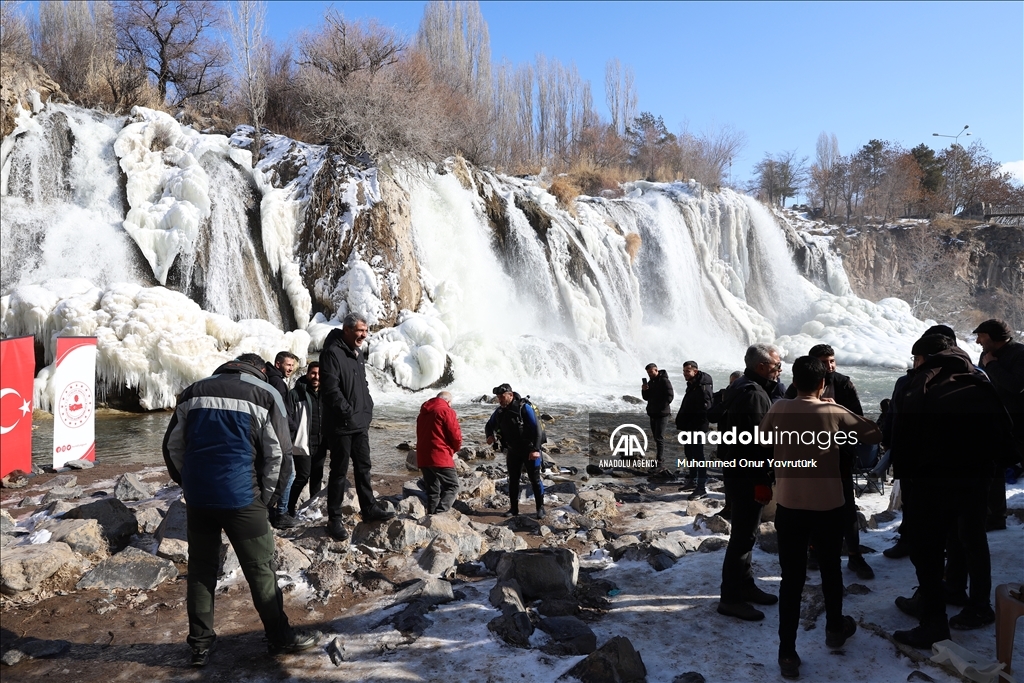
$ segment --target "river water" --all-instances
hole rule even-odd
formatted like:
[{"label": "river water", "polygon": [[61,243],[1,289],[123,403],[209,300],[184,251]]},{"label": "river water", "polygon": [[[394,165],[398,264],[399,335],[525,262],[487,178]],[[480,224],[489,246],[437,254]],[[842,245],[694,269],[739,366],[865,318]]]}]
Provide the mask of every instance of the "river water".
[{"label": "river water", "polygon": [[[540,410],[553,418],[546,426],[550,447],[569,438],[585,448],[581,451],[569,447],[551,457],[560,465],[577,467],[582,470],[586,465],[585,445],[589,435],[588,422],[591,411],[635,414],[640,425],[647,426],[644,406],[629,404],[621,399],[622,395],[640,396],[640,369],[635,386],[613,385],[567,397],[537,395],[532,398]],[[162,440],[171,416],[170,410],[139,414],[102,409],[97,412],[96,431],[96,453],[99,462],[120,464],[162,465]],[[404,475],[406,452],[396,447],[403,442],[415,444],[415,422],[419,406],[430,394],[391,390],[373,392],[376,404],[374,420],[370,432],[371,450],[375,473]],[[894,382],[904,371],[870,367],[850,367],[839,370],[850,375],[857,387],[866,415],[873,418],[879,414],[879,401],[891,395]],[[455,393],[454,407],[459,415],[466,445],[483,441],[484,424],[494,408],[492,404],[478,402],[487,389],[473,395]],[[36,410],[33,417],[33,463],[41,467],[52,465],[53,415]],[[667,368],[676,390],[676,410],[685,387],[681,366]],[[716,391],[727,382],[729,370],[724,368],[707,369],[714,379]],[[674,432],[671,424],[666,434],[669,440]],[[529,389],[515,387],[524,394]],[[792,378],[785,372],[784,381]]]}]

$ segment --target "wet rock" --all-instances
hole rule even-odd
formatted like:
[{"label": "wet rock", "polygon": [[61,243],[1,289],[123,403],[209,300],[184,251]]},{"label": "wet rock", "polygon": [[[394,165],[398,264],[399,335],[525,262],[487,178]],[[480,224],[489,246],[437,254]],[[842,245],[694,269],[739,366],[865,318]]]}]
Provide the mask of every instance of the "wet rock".
[{"label": "wet rock", "polygon": [[64,463],[65,467],[67,467],[76,470],[92,469],[96,465],[93,461],[85,459],[77,459],[75,460],[71,460]]},{"label": "wet rock", "polygon": [[779,552],[779,548],[777,532],[773,522],[764,522],[759,525],[757,541],[759,547],[766,552],[777,555]]},{"label": "wet rock", "polygon": [[154,492],[150,485],[142,481],[136,473],[124,473],[118,477],[115,483],[114,493],[114,497],[122,501],[140,501],[150,498]]},{"label": "wet rock", "polygon": [[172,502],[157,530],[155,536],[158,543],[156,554],[161,557],[180,563],[188,562],[187,523],[187,509],[185,503],[179,499]]},{"label": "wet rock", "polygon": [[99,524],[112,550],[116,550],[125,547],[132,536],[138,532],[138,522],[133,512],[120,501],[114,498],[107,498],[79,506],[63,514],[65,519],[95,519]]},{"label": "wet rock", "polygon": [[294,579],[300,577],[301,573],[312,564],[306,554],[289,540],[275,535],[275,553],[271,565],[272,569],[279,574],[283,573]]},{"label": "wet rock", "polygon": [[159,528],[160,524],[163,522],[164,516],[158,508],[152,507],[136,509],[135,513],[138,524],[139,533],[155,534]]},{"label": "wet rock", "polygon": [[414,451],[413,447],[407,442],[400,442],[396,447],[396,449],[404,451]]},{"label": "wet rock", "polygon": [[52,533],[51,542],[64,542],[75,552],[84,556],[99,559],[106,557],[108,553],[108,544],[97,521],[93,519],[62,519],[58,520],[47,520],[38,526]]},{"label": "wet rock", "polygon": [[536,550],[524,550],[504,554],[499,561],[496,572],[500,581],[514,579],[519,583],[524,599],[529,600],[540,598],[563,598],[571,596],[576,587],[579,573],[579,559],[572,550],[561,548],[547,548]]},{"label": "wet rock", "polygon": [[571,503],[571,507],[579,513],[598,518],[614,516],[618,514],[615,497],[613,493],[605,488],[596,490],[582,491],[575,496]]},{"label": "wet rock", "polygon": [[134,589],[151,590],[165,581],[178,575],[177,569],[171,561],[153,555],[133,547],[128,547],[119,553],[108,558],[84,575],[77,585],[78,589],[98,588],[103,589]]},{"label": "wet rock", "polygon": [[528,614],[524,612],[517,612],[512,614],[499,616],[488,623],[488,629],[494,632],[505,642],[516,647],[530,648],[529,639],[534,632],[534,628]]},{"label": "wet rock", "polygon": [[576,678],[587,683],[639,683],[646,680],[647,670],[640,655],[626,636],[615,636],[567,671],[564,677]]},{"label": "wet rock", "polygon": [[417,459],[417,454],[415,449],[408,449],[408,444],[404,444],[407,448],[408,452],[406,456],[405,464],[407,469],[412,472],[418,472],[419,470]]},{"label": "wet rock", "polygon": [[432,605],[447,603],[455,599],[451,583],[440,579],[430,578],[423,580],[418,580],[395,595],[393,605],[419,601]]},{"label": "wet rock", "polygon": [[713,533],[729,535],[731,529],[731,523],[718,515],[707,516],[699,515],[695,519],[693,525],[695,529],[705,529]]},{"label": "wet rock", "polygon": [[0,592],[9,595],[37,588],[41,582],[50,577],[66,565],[76,565],[78,560],[69,545],[59,542],[44,543],[46,544],[8,547],[0,557]]},{"label": "wet rock", "polygon": [[895,520],[897,516],[896,512],[887,510],[872,515],[867,522],[867,526],[872,529],[876,529],[880,526]]},{"label": "wet rock", "polygon": [[708,537],[701,542],[697,549],[700,552],[712,552],[724,549],[728,544],[728,539],[717,537]]},{"label": "wet rock", "polygon": [[604,469],[592,464],[588,464],[585,469],[586,474],[594,476],[600,476],[604,474]]},{"label": "wet rock", "polygon": [[543,648],[546,653],[562,656],[575,656],[595,652],[597,639],[595,633],[582,621],[574,616],[555,616],[541,620],[538,626],[541,630],[549,634],[555,642],[554,646]]},{"label": "wet rock", "polygon": [[81,498],[84,494],[84,488],[77,486],[72,487],[55,487],[46,492],[41,499],[40,504],[45,505],[58,501],[72,500]]}]

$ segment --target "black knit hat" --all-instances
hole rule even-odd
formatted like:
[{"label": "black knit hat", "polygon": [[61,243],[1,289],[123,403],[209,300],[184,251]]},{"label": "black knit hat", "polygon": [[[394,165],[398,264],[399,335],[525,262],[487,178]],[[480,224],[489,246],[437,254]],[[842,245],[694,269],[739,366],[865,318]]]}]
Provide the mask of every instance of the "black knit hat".
[{"label": "black knit hat", "polygon": [[985,333],[994,341],[999,342],[1011,340],[1011,330],[1005,322],[995,319],[989,319],[980,324],[974,331],[974,334]]},{"label": "black knit hat", "polygon": [[943,324],[939,324],[928,328],[921,337],[933,334],[939,334],[948,338],[956,342],[956,335],[952,328]]},{"label": "black knit hat", "polygon": [[514,391],[508,383],[503,383],[493,388],[492,393],[496,395],[500,395],[509,392]]}]

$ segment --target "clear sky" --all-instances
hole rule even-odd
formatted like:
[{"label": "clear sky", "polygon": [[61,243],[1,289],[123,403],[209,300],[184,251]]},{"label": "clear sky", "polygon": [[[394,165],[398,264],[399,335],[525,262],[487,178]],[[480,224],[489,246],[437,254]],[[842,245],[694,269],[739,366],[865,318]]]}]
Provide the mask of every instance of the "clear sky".
[{"label": "clear sky", "polygon": [[[836,133],[844,155],[875,138],[898,142],[909,148],[923,142],[939,150],[952,140],[933,137],[931,133],[956,134],[968,123],[972,141],[979,138],[998,162],[1020,162],[1024,157],[1024,2],[795,2],[769,3],[567,2],[481,2],[481,9],[490,31],[492,61],[527,62],[539,53],[576,64],[582,76],[591,80],[596,108],[607,116],[603,88],[605,61],[615,57],[635,69],[640,110],[662,115],[670,130],[678,133],[686,123],[695,132],[712,125],[729,124],[747,134],[748,146],[734,164],[733,180],[745,179],[765,152],[793,150],[812,159],[819,132]],[[268,24],[272,37],[283,42],[300,29],[314,27],[330,3],[350,19],[374,18],[412,37],[423,14],[424,2],[270,2]]]}]

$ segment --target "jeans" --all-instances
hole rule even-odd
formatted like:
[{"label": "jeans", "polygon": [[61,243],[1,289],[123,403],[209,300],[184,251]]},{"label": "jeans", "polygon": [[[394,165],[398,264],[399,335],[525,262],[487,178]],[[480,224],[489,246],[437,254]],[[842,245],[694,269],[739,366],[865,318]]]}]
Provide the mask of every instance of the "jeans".
[{"label": "jeans", "polygon": [[722,567],[721,601],[726,603],[744,601],[744,594],[748,588],[754,586],[754,581],[751,566],[751,555],[760,521],[763,506],[754,500],[755,480],[746,478],[726,478],[724,482],[727,495],[732,508],[731,532]]},{"label": "jeans", "polygon": [[283,515],[288,513],[290,498],[290,493],[296,478],[296,469],[293,457],[293,465],[291,474],[286,484],[280,492],[280,498],[277,507],[278,514]]},{"label": "jeans", "polygon": [[329,436],[329,448],[331,452],[331,463],[328,484],[328,519],[342,518],[342,505],[347,479],[348,468],[351,460],[354,472],[355,487],[361,513],[366,516],[376,503],[371,484],[370,475],[371,466],[369,441],[367,432],[359,432],[354,434],[334,435]]},{"label": "jeans", "polygon": [[519,452],[509,451],[506,456],[506,463],[509,475],[509,485],[510,509],[513,514],[518,514],[520,476],[524,467],[525,467],[535,498],[536,504],[538,509],[543,506],[543,488],[540,473],[540,460],[531,460],[529,452]]},{"label": "jeans", "polygon": [[427,495],[427,513],[432,514],[444,512],[450,509],[458,493],[459,487],[459,481],[455,468],[422,467],[421,470]]},{"label": "jeans", "polygon": [[659,466],[664,464],[663,456],[664,454],[664,432],[670,416],[650,416],[650,424],[656,446],[656,455]]},{"label": "jeans", "polygon": [[[703,460],[704,456],[704,444],[688,444],[684,446],[684,457],[688,459]],[[690,467],[690,476],[695,477],[697,488],[704,488],[707,480],[707,472],[706,468],[700,467]]]},{"label": "jeans", "polygon": [[267,638],[272,643],[284,643],[290,635],[290,626],[283,608],[283,598],[271,565],[275,550],[274,533],[269,525],[266,506],[258,499],[246,507],[238,510],[207,509],[187,507],[187,534],[189,549],[187,584],[187,609],[189,625],[188,644],[196,649],[207,649],[215,639],[214,622],[214,605],[221,544],[221,530],[225,533],[235,551],[251,592],[253,603],[262,621]]},{"label": "jeans", "polygon": [[843,584],[840,553],[842,544],[845,513],[843,506],[827,511],[816,511],[787,508],[778,504],[775,523],[777,529],[782,580],[779,597],[779,627],[780,653],[794,653],[800,614],[801,597],[806,577],[808,543],[812,544],[817,553],[825,605],[827,630],[840,630],[842,623]]}]

